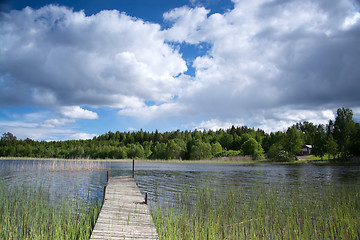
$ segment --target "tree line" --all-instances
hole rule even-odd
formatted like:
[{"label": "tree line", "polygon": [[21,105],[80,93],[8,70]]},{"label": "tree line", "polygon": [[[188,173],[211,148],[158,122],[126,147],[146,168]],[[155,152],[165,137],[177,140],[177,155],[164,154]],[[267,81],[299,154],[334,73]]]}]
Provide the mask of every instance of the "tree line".
[{"label": "tree line", "polygon": [[353,113],[351,109],[339,107],[335,121],[330,120],[326,125],[321,124],[317,125],[307,121],[298,123],[290,127],[285,131],[266,133],[260,129],[255,130],[246,126],[237,127],[233,126],[228,129],[201,131],[197,130],[187,131],[157,132],[138,131],[128,132],[108,132],[89,140],[50,141],[35,141],[28,138],[24,140],[19,140],[11,133],[3,133],[0,142],[0,156],[5,157],[65,158],[67,159],[80,158],[103,159],[130,159],[134,158],[151,159],[172,159],[193,160],[235,156],[250,156],[254,159],[264,158],[264,152],[271,161],[290,161],[295,160],[297,155],[301,152],[301,147],[305,144],[312,145],[314,155],[322,157],[329,154],[334,158],[346,158],[360,155],[360,124],[353,121]]}]

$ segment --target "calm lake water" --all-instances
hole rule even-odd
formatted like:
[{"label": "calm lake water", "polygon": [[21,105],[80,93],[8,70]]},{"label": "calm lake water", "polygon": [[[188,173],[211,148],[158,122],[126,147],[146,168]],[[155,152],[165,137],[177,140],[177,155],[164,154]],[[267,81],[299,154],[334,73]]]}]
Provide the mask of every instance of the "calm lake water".
[{"label": "calm lake water", "polygon": [[[175,194],[185,188],[195,191],[200,186],[207,184],[220,189],[225,186],[241,186],[245,189],[259,186],[274,185],[301,188],[320,188],[325,185],[360,185],[360,166],[319,166],[310,164],[298,165],[248,164],[223,164],[181,163],[157,163],[135,162],[136,174],[135,179],[143,195],[148,191],[151,203],[158,202],[167,204],[177,200],[173,198]],[[57,161],[29,160],[0,160],[0,181],[9,184],[19,184],[44,185],[49,187],[51,195],[55,198],[67,195],[83,198],[89,197],[93,200],[102,200],[103,188],[106,183],[107,169],[111,176],[131,175],[132,167],[132,162],[95,162]]]}]

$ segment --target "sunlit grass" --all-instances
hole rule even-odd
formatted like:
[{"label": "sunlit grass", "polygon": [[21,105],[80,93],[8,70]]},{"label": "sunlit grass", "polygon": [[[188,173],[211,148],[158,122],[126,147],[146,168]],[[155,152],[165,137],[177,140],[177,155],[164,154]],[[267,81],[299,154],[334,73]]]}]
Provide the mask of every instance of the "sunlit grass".
[{"label": "sunlit grass", "polygon": [[62,197],[56,200],[50,199],[49,192],[46,187],[38,186],[38,187],[22,185],[7,185],[1,181],[0,186],[0,239],[89,239],[96,220],[100,210],[100,203],[94,203],[89,200],[81,200],[68,197]]},{"label": "sunlit grass", "polygon": [[247,189],[241,187],[212,189],[209,185],[198,188],[197,193],[191,193],[187,188],[178,194],[178,202],[170,206],[163,206],[159,204],[151,210],[160,239],[358,239],[360,235],[360,186],[344,186],[340,187],[330,186],[325,186],[317,188],[304,188],[296,187],[292,188],[279,186],[264,186]]},{"label": "sunlit grass", "polygon": [[316,156],[312,154],[313,155],[305,155],[301,157],[304,160],[332,160],[334,157],[333,156],[329,154],[325,154],[322,158],[320,156]]}]

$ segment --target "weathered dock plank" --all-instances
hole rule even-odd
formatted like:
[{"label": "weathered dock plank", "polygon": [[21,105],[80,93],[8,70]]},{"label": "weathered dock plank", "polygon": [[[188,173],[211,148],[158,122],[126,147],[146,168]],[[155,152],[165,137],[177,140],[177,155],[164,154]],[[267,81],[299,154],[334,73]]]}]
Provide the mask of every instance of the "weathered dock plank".
[{"label": "weathered dock plank", "polygon": [[131,176],[123,176],[121,177],[115,177],[109,178],[108,184],[106,190],[105,200],[90,239],[123,239],[158,239],[158,235],[147,205],[144,204],[144,200],[134,180]]}]

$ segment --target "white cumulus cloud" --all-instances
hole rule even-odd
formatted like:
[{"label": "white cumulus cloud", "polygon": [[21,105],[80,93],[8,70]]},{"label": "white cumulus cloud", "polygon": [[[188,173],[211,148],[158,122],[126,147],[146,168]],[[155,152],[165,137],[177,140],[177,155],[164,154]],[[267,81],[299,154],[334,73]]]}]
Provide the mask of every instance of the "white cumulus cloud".
[{"label": "white cumulus cloud", "polygon": [[46,128],[53,128],[61,126],[65,126],[71,124],[75,122],[76,121],[72,119],[68,119],[62,118],[58,119],[52,118],[54,119],[49,119],[44,121],[40,126]]},{"label": "white cumulus cloud", "polygon": [[66,7],[51,5],[38,9],[26,8],[20,11],[12,11],[8,13],[2,13],[0,20],[0,105],[16,104],[20,105],[25,103],[49,107],[86,105],[91,106],[132,107],[127,99],[137,99],[137,106],[147,100],[160,102],[169,100],[182,87],[182,81],[175,77],[188,69],[179,52],[166,43],[160,25],[142,21],[115,10],[111,11],[102,11],[94,15],[86,16],[83,11],[76,12]]},{"label": "white cumulus cloud", "polygon": [[164,14],[164,20],[175,23],[171,28],[164,31],[166,39],[170,41],[177,41],[182,42],[184,41],[194,43],[199,43],[199,37],[202,38],[197,33],[198,28],[202,25],[204,21],[206,21],[209,11],[202,7],[200,8],[191,8],[184,6],[185,7],[176,8]]},{"label": "white cumulus cloud", "polygon": [[207,121],[202,121],[199,125],[195,126],[194,129],[205,130],[211,130],[215,131],[221,129],[226,129],[230,128],[234,125],[235,126],[242,126],[244,125],[242,120],[227,121],[223,121],[218,119],[211,119]]},{"label": "white cumulus cloud", "polygon": [[66,116],[67,117],[78,119],[96,119],[98,118],[98,114],[94,112],[84,109],[78,106],[64,106],[66,107],[62,107],[60,111],[62,115]]},{"label": "white cumulus cloud", "polygon": [[[2,14],[0,18],[0,106],[18,106],[25,103],[55,109],[66,119],[98,119],[98,113],[80,107],[88,106],[94,109],[105,106],[115,108],[120,115],[153,121],[157,118],[180,117],[190,122],[196,119],[200,122],[191,126],[210,129],[240,124],[263,128],[267,131],[280,130],[299,121],[312,121],[316,123],[325,123],[334,116],[337,107],[355,108],[358,116],[360,97],[358,92],[360,88],[359,47],[360,31],[359,2],[351,0],[259,0],[249,1],[233,0],[234,8],[223,13],[215,13],[203,7],[180,7],[163,14],[165,28],[115,11],[105,11],[89,16],[65,7],[50,5],[36,10],[29,8]],[[187,45],[195,48],[206,47],[202,54],[191,56],[187,61],[195,70],[194,76],[186,75],[187,66],[179,49]],[[56,122],[49,117],[48,126],[66,124],[67,120]]]},{"label": "white cumulus cloud", "polygon": [[[360,53],[358,46],[360,31],[359,5],[356,1],[348,0],[317,1],[303,0],[276,1],[259,0],[255,1],[234,1],[234,9],[223,14],[210,14],[206,9],[185,7],[174,9],[163,15],[166,21],[173,21],[173,25],[165,31],[168,40],[180,43],[184,42],[195,46],[200,43],[209,43],[209,48],[205,55],[198,56],[194,61],[195,76],[179,94],[177,99],[172,102],[172,107],[181,106],[182,115],[201,117],[206,120],[199,125],[216,120],[226,122],[230,119],[244,119],[246,124],[266,127],[269,122],[272,126],[267,129],[276,129],[300,121],[312,120],[316,123],[323,123],[333,116],[332,112],[339,107],[358,107],[360,100],[358,92],[360,88],[360,69],[358,65]],[[150,114],[161,117],[162,108],[144,109],[143,114]],[[269,121],[262,121],[266,117]],[[281,123],[275,125],[276,121]]]},{"label": "white cumulus cloud", "polygon": [[96,134],[82,133],[77,133],[70,135],[70,137],[69,139],[79,140],[83,140],[92,139],[97,136]]}]

